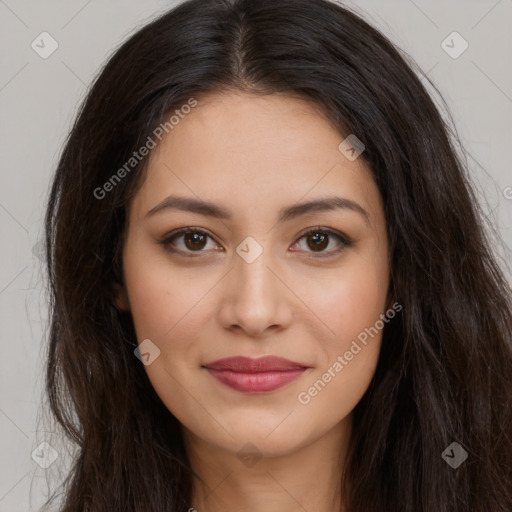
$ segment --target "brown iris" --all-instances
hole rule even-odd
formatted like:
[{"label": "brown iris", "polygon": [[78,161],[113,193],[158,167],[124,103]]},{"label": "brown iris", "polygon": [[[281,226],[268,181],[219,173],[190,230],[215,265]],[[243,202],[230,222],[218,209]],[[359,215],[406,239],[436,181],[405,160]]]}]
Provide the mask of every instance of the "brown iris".
[{"label": "brown iris", "polygon": [[183,234],[184,242],[188,249],[193,250],[199,250],[203,249],[206,244],[207,235],[194,232],[190,232]]},{"label": "brown iris", "polygon": [[[323,250],[328,244],[328,235],[322,234],[319,232],[307,236],[308,244],[308,245],[311,249],[315,249]],[[313,245],[309,245],[309,240],[313,240]]]}]

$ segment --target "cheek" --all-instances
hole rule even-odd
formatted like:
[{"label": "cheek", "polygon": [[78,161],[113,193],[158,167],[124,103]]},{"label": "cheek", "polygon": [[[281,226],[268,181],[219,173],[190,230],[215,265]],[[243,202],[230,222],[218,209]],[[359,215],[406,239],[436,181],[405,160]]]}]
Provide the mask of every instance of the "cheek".
[{"label": "cheek", "polygon": [[146,269],[133,273],[126,279],[131,311],[138,338],[151,338],[162,340],[165,334],[178,320],[181,312],[184,307],[184,296],[176,291],[179,286],[169,286],[167,276],[154,268],[150,270]]},{"label": "cheek", "polygon": [[[206,280],[195,280],[185,271],[174,269],[167,263],[156,258],[151,259],[135,249],[125,260],[125,278],[133,320],[138,342],[149,339],[158,347],[159,353],[152,363],[144,368],[156,392],[169,410],[182,422],[198,415],[197,405],[187,392],[194,377],[197,370],[197,355],[201,333],[205,328],[204,322],[207,317],[208,299],[205,295],[213,284]],[[200,417],[201,421],[208,422],[208,417]]]},{"label": "cheek", "polygon": [[378,255],[373,259],[354,253],[343,265],[324,280],[320,281],[314,278],[303,277],[300,293],[307,298],[306,303],[319,323],[326,327],[321,331],[324,348],[331,353],[347,346],[358,334],[374,324],[385,311],[387,294],[388,279],[387,268],[383,261]]},{"label": "cheek", "polygon": [[374,374],[380,352],[383,329],[380,317],[385,313],[388,281],[388,270],[385,258],[375,251],[372,257],[366,254],[354,254],[337,272],[335,277],[312,288],[308,304],[329,328],[318,332],[316,342],[322,353],[320,364],[311,375],[297,400],[312,416],[317,413],[326,415],[326,422],[336,423],[340,416],[348,414],[359,401],[365,392]]},{"label": "cheek", "polygon": [[198,280],[193,278],[193,270],[173,267],[169,262],[164,252],[156,257],[154,252],[134,248],[127,251],[124,263],[126,285],[135,328],[139,340],[146,338],[154,338],[157,342],[162,344],[171,337],[175,336],[175,332],[186,323],[190,329],[190,314],[202,300],[208,290],[212,285],[208,279]]},{"label": "cheek", "polygon": [[320,363],[304,384],[296,398],[300,408],[304,410],[304,428],[314,430],[318,427],[316,418],[322,417],[325,428],[333,426],[352,411],[367,390],[375,372],[380,352],[383,329],[374,328],[381,314],[385,312],[385,291],[377,280],[379,274],[370,272],[363,275],[353,272],[317,296],[317,303],[323,305],[322,317],[328,319],[329,328],[336,333],[329,336],[317,336],[317,346],[322,348],[322,358]]}]

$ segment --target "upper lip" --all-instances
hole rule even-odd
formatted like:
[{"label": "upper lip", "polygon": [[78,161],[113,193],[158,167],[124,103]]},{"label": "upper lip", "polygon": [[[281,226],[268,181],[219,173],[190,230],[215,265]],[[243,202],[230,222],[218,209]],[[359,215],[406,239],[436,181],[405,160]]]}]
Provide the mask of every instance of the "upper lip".
[{"label": "upper lip", "polygon": [[204,367],[218,371],[227,370],[240,373],[251,373],[274,372],[298,370],[308,368],[308,366],[279,357],[273,356],[265,356],[255,359],[247,357],[240,356],[228,358],[220,359],[216,361],[205,364]]}]

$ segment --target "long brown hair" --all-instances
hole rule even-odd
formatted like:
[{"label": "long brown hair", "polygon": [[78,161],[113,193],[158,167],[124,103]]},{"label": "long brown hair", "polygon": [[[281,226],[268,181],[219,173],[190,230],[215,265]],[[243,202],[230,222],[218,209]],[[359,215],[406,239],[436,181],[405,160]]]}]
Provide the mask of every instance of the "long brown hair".
[{"label": "long brown hair", "polygon": [[[354,426],[346,468],[347,510],[355,512],[511,512],[512,506],[512,305],[510,289],[496,259],[467,170],[455,147],[453,135],[409,62],[384,36],[351,11],[327,0],[188,0],[140,29],[113,54],[89,91],[64,148],[52,184],[45,221],[51,319],[46,372],[46,391],[52,414],[77,451],[64,486],[62,512],[184,512],[190,508],[192,473],[183,446],[179,423],[159,399],[134,352],[137,342],[131,317],[114,306],[114,284],[123,282],[121,252],[128,204],[144,178],[147,159],[142,159],[102,194],[97,193],[146,141],[171,112],[195,97],[207,92],[237,90],[259,95],[280,92],[306,97],[323,111],[342,134],[354,133],[365,145],[364,157],[383,198],[390,245],[392,297],[404,307],[401,313],[385,327],[377,370],[367,391],[354,410]],[[441,454],[454,442],[468,454],[467,459],[455,470]]]}]

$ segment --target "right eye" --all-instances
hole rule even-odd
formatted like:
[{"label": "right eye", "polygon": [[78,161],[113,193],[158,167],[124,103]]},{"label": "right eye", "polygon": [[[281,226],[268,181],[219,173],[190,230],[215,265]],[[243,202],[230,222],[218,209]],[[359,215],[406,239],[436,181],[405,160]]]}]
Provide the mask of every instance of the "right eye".
[{"label": "right eye", "polygon": [[[203,249],[207,246],[208,238],[213,239],[206,231],[192,227],[185,228],[182,228],[171,233],[159,242],[165,248],[173,252],[180,252],[192,257],[197,256],[190,253],[194,253],[209,252]],[[181,239],[181,243],[176,243],[176,241]],[[218,251],[218,249],[213,249],[214,251]]]}]

